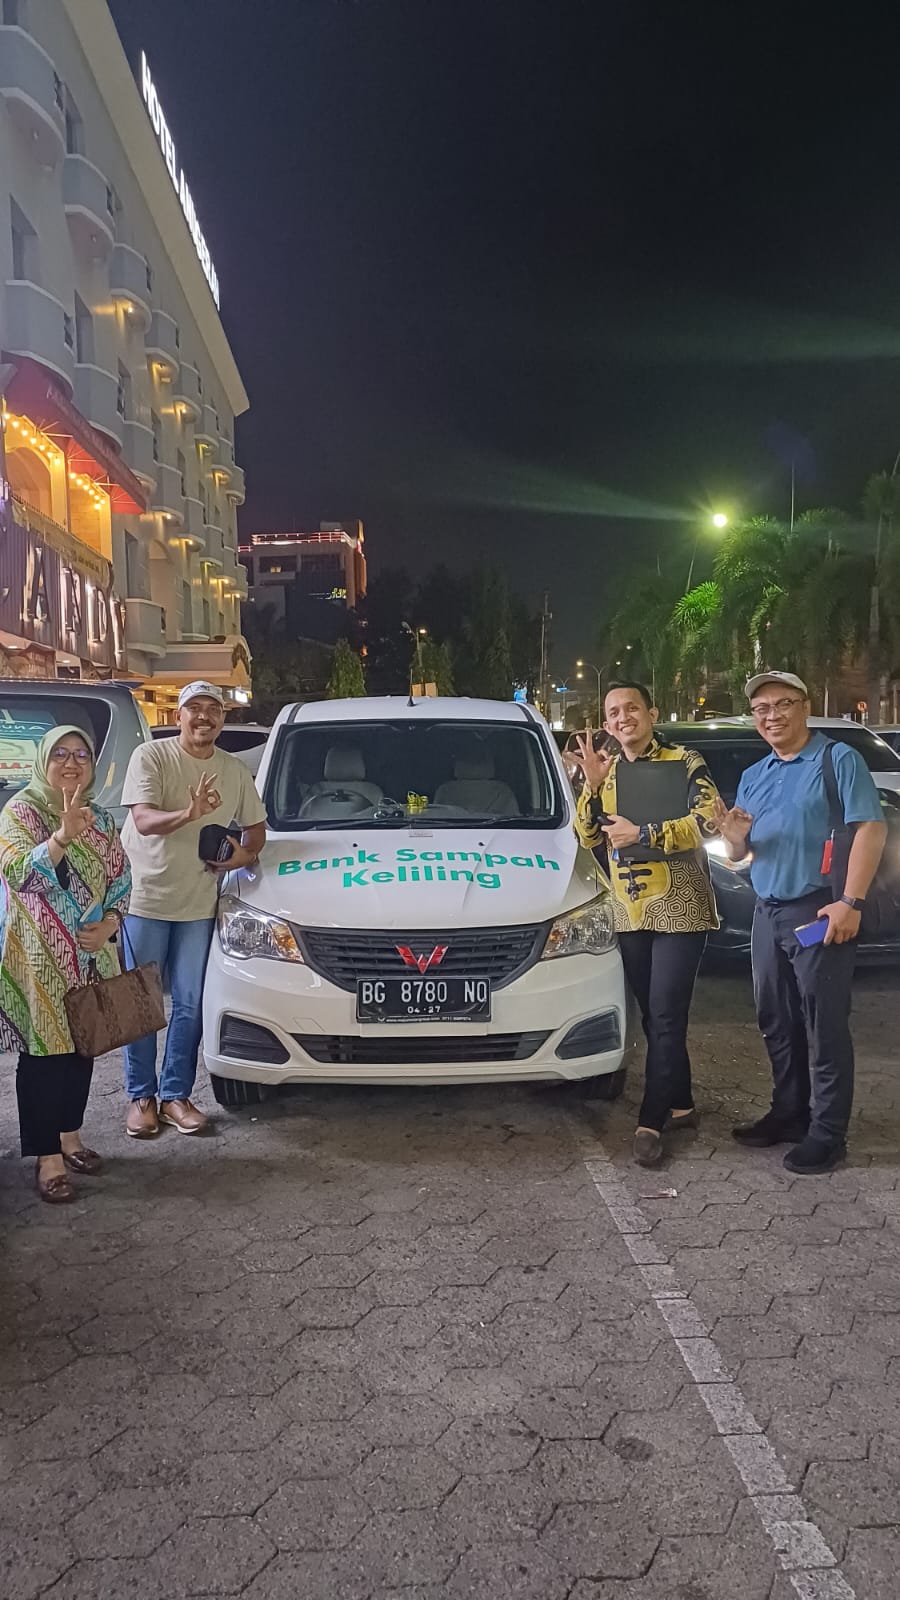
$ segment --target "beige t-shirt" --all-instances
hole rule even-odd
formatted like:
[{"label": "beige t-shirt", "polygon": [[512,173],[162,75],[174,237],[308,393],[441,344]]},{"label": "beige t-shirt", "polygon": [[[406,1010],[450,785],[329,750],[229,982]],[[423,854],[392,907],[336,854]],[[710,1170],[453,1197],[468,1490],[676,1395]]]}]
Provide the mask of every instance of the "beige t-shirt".
[{"label": "beige t-shirt", "polygon": [[245,828],[266,820],[266,813],[248,768],[232,754],[217,748],[209,760],[201,760],[185,752],[177,737],[140,744],[130,759],[123,790],[123,805],[147,804],[165,812],[179,811],[190,804],[190,789],[196,787],[204,773],[215,776],[215,788],[221,796],[221,806],[198,821],[189,822],[171,834],[144,836],[137,831],[130,811],[122,830],[122,841],[131,864],[133,881],[129,910],[132,915],[177,922],[199,920],[214,917],[219,879],[207,870],[198,853],[200,829],[207,824],[236,825]]}]

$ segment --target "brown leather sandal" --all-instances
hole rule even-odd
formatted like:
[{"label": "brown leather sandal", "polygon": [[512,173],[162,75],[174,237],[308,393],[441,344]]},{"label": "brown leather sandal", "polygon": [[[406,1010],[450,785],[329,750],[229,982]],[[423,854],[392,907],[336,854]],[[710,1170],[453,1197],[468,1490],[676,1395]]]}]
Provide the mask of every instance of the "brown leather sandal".
[{"label": "brown leather sandal", "polygon": [[95,1175],[103,1170],[103,1162],[98,1153],[86,1147],[83,1147],[70,1153],[63,1152],[63,1159],[67,1168],[76,1173],[84,1175]]},{"label": "brown leather sandal", "polygon": [[40,1173],[40,1159],[38,1159],[35,1168],[35,1185],[41,1200],[49,1204],[63,1204],[73,1202],[76,1198],[75,1191],[66,1175],[59,1175],[46,1179],[42,1179]]}]

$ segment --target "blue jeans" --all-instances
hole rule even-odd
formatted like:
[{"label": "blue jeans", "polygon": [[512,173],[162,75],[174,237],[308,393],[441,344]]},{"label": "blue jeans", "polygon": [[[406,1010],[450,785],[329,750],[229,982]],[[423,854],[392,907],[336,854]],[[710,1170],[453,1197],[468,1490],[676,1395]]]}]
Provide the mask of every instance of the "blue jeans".
[{"label": "blue jeans", "polygon": [[125,1087],[130,1100],[159,1097],[163,1101],[189,1099],[195,1082],[198,1051],[202,1033],[201,1005],[204,977],[215,919],[175,922],[128,915],[125,924],[127,938],[123,941],[128,968],[156,961],[171,991],[172,1005],[161,1072],[157,1083],[157,1034],[149,1034],[125,1048]]}]

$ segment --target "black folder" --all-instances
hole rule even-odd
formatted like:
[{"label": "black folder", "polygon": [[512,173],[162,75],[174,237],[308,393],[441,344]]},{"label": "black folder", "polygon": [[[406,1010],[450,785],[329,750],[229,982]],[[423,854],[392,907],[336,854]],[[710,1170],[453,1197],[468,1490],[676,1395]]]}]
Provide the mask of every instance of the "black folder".
[{"label": "black folder", "polygon": [[[653,823],[657,824],[686,816],[689,811],[689,776],[686,762],[682,760],[661,760],[639,759],[629,763],[623,755],[615,768],[618,814],[636,824]],[[639,845],[631,845],[619,853],[622,860],[637,862],[663,859],[666,853],[661,849]]]}]

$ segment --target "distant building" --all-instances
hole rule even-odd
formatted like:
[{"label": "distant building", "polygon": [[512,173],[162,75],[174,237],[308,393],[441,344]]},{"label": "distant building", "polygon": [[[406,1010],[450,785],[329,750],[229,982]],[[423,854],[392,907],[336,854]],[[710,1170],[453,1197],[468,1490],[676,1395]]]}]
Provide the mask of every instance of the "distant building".
[{"label": "distant building", "polygon": [[366,593],[366,567],[362,521],[348,524],[322,523],[316,532],[270,533],[255,534],[240,543],[239,557],[247,573],[249,603],[260,620],[264,615],[271,625],[284,628],[290,635],[331,639],[340,633],[347,612],[355,609]]}]

